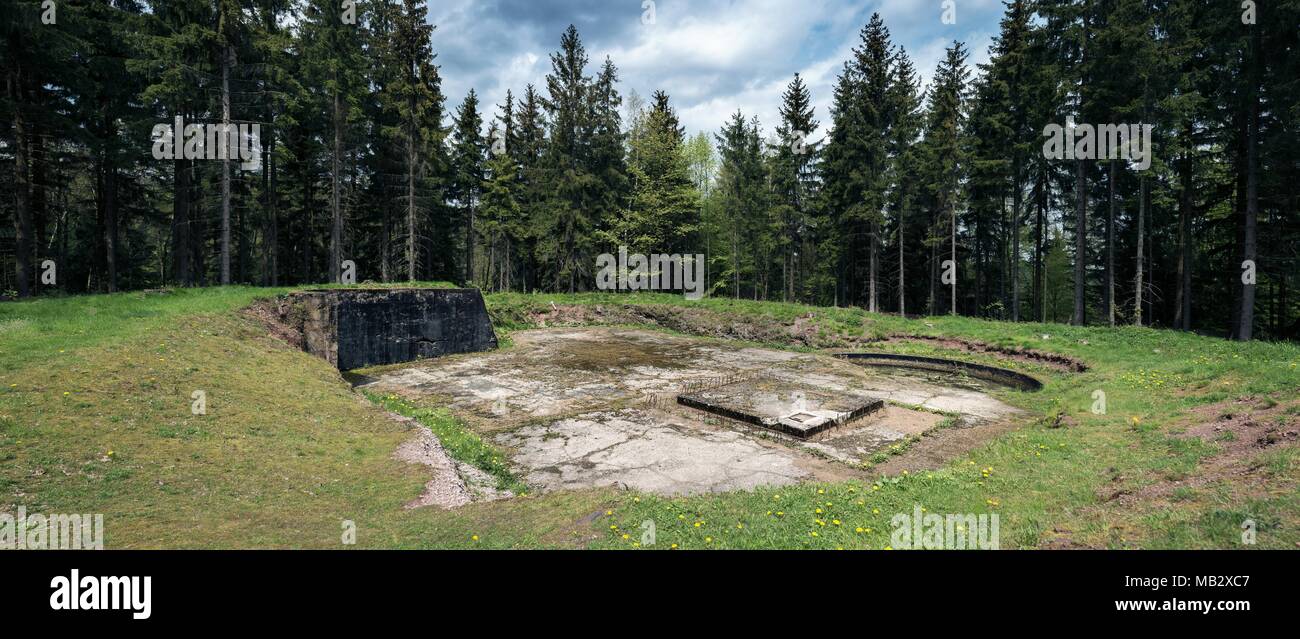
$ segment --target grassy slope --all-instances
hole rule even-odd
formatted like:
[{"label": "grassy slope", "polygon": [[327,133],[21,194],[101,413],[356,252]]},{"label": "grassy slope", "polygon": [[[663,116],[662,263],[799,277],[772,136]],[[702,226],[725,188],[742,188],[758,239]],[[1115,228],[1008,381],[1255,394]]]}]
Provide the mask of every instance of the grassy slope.
[{"label": "grassy slope", "polygon": [[[1004,399],[1038,413],[1064,412],[1078,424],[1061,430],[1036,424],[1014,431],[941,470],[860,483],[770,489],[671,500],[609,491],[552,494],[470,506],[451,512],[400,508],[421,491],[423,469],[393,461],[390,454],[409,433],[349,390],[330,366],[268,338],[258,325],[232,311],[278,290],[235,287],[152,296],[136,293],[0,304],[0,511],[103,512],[108,547],[338,547],[342,519],[356,520],[360,547],[509,547],[562,546],[630,547],[641,539],[641,522],[654,520],[660,547],[886,547],[890,516],[919,504],[936,513],[1000,512],[1003,547],[1030,547],[1064,538],[1074,543],[1124,547],[1235,547],[1241,519],[1258,520],[1260,547],[1291,547],[1300,537],[1299,462],[1293,448],[1273,453],[1263,469],[1264,485],[1249,490],[1223,481],[1180,493],[1174,502],[1106,503],[1098,494],[1189,475],[1216,446],[1174,437],[1195,405],[1248,395],[1295,396],[1300,385],[1300,347],[1288,344],[1241,344],[1165,331],[997,323],[963,318],[904,319],[849,310],[705,299],[690,308],[756,321],[786,323],[812,312],[822,335],[939,334],[1058,352],[1083,359],[1093,368],[1071,376],[1030,365],[1019,366],[1048,381],[1041,394],[1005,392]],[[501,329],[525,328],[527,314],[556,304],[684,304],[673,296],[547,296],[489,295],[489,307]],[[192,416],[190,394],[207,391],[208,415]],[[1106,391],[1107,415],[1090,413],[1095,389]],[[937,352],[928,345],[888,345],[897,352]]]}]

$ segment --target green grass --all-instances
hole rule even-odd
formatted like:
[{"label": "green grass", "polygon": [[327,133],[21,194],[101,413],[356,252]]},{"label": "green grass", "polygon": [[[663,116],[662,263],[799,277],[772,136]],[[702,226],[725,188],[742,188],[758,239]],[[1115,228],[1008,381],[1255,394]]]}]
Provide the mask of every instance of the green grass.
[{"label": "green grass", "polygon": [[[1280,413],[1295,424],[1300,346],[1275,343],[1240,344],[1177,332],[1127,327],[1115,329],[1003,323],[951,316],[910,320],[855,310],[715,299],[690,303],[672,295],[488,295],[488,307],[501,336],[532,326],[528,316],[557,304],[634,305],[699,317],[699,325],[783,325],[812,315],[820,348],[842,340],[897,334],[957,336],[1013,348],[1031,348],[1076,357],[1091,366],[1084,374],[1066,374],[1035,363],[1006,362],[987,354],[955,354],[925,343],[871,344],[870,350],[949,356],[1023,370],[1045,381],[1042,392],[997,391],[1000,398],[1032,412],[1025,424],[937,470],[870,480],[675,498],[609,490],[554,493],[476,504],[452,511],[402,510],[428,480],[423,468],[393,460],[392,453],[411,433],[384,413],[388,410],[414,416],[437,433],[453,454],[511,483],[499,454],[439,406],[377,405],[357,396],[327,364],[276,341],[255,321],[234,312],[255,300],[287,290],[228,287],[156,294],[130,293],[0,303],[0,511],[104,513],[109,548],[166,547],[339,547],[342,521],[356,521],[360,547],[409,548],[631,547],[641,543],[644,522],[656,525],[656,548],[884,548],[890,545],[890,517],[919,505],[934,513],[999,513],[1002,547],[1032,547],[1061,540],[1093,546],[1159,548],[1236,548],[1243,519],[1257,521],[1259,547],[1288,548],[1300,537],[1300,462],[1293,447],[1263,453],[1254,483],[1216,481],[1153,503],[1109,498],[1117,493],[1193,475],[1219,445],[1179,437],[1191,408],[1251,394],[1287,405]],[[207,393],[208,414],[191,414],[191,392]],[[1096,390],[1106,392],[1107,413],[1091,413]],[[1069,416],[1072,426],[1052,429],[1043,416]],[[776,333],[765,345],[794,348]]]}]

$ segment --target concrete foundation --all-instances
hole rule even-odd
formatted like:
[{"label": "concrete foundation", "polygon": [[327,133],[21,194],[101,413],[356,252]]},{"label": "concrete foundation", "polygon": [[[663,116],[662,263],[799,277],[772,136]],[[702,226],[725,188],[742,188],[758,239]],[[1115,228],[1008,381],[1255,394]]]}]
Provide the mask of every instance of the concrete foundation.
[{"label": "concrete foundation", "polygon": [[[867,476],[855,467],[880,450],[936,427],[945,417],[937,411],[962,416],[958,428],[978,428],[1013,417],[1017,411],[987,394],[979,380],[936,372],[866,367],[820,354],[772,350],[635,329],[613,328],[574,328],[512,332],[513,349],[467,354],[374,371],[357,371],[354,382],[374,392],[393,393],[420,404],[446,407],[482,436],[505,449],[519,475],[539,491],[617,486],[670,495],[722,491]],[[694,395],[763,418],[809,426],[802,435],[682,405],[677,397]]]},{"label": "concrete foundation", "polygon": [[331,289],[293,293],[283,308],[282,320],[302,332],[305,350],[325,359],[341,370],[407,362],[446,355],[496,349],[497,343],[480,291],[473,289]]},{"label": "concrete foundation", "polygon": [[811,386],[774,379],[756,379],[736,382],[681,395],[676,399],[679,404],[804,439],[831,428],[848,423],[883,407],[885,403],[879,399],[827,392]]}]

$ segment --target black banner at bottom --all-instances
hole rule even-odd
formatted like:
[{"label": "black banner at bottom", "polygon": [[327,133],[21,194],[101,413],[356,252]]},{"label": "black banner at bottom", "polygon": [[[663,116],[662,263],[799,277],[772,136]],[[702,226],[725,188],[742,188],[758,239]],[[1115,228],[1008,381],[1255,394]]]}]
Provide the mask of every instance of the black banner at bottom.
[{"label": "black banner at bottom", "polygon": [[1294,605],[1296,556],[1290,552],[1016,551],[996,552],[636,552],[170,551],[44,552],[0,551],[0,610],[51,629],[63,625],[194,628],[195,620],[218,617],[227,621],[275,618],[283,622],[323,625],[382,623],[430,613],[527,624],[530,611],[574,609],[575,614],[612,614],[625,622],[657,610],[647,621],[662,621],[663,606],[708,606],[721,620],[747,610],[745,624],[763,626],[768,612],[820,618],[869,609],[879,623],[907,613],[938,622],[954,614],[992,615],[984,620],[1046,618],[1115,623],[1241,624],[1282,618]]}]

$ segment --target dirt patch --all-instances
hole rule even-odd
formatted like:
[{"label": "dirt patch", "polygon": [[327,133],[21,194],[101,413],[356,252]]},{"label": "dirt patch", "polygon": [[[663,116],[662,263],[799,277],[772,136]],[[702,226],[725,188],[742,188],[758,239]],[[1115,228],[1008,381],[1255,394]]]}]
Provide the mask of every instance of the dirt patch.
[{"label": "dirt patch", "polygon": [[1075,541],[1073,531],[1063,528],[1057,527],[1046,533],[1038,545],[1038,549],[1057,550],[1077,550],[1098,549],[1102,547],[1093,546]]},{"label": "dirt patch", "polygon": [[754,320],[698,308],[685,308],[656,305],[587,306],[581,305],[559,305],[552,303],[548,310],[529,312],[526,320],[538,327],[606,325],[653,325],[692,335],[745,341],[786,343],[817,348],[845,347],[857,342],[832,335],[820,336],[811,313],[788,324],[772,321]]},{"label": "dirt patch", "polygon": [[1005,433],[1024,425],[1018,419],[1002,419],[990,422],[972,423],[964,421],[950,427],[929,431],[921,440],[904,452],[872,467],[872,472],[884,476],[898,475],[905,470],[911,472],[940,469],[949,463]]},{"label": "dirt patch", "polygon": [[966,339],[934,336],[900,335],[894,335],[881,339],[868,341],[875,343],[924,343],[949,349],[972,353],[989,354],[1022,362],[1043,365],[1060,371],[1080,373],[1088,371],[1088,366],[1080,360],[1068,356],[1029,349],[1004,347]]},{"label": "dirt patch", "polygon": [[573,370],[592,373],[597,372],[624,369],[640,366],[662,369],[678,369],[684,367],[684,353],[679,349],[666,347],[662,344],[647,342],[617,342],[596,340],[580,341],[573,341],[569,348],[557,353],[551,361],[554,365]]},{"label": "dirt patch", "polygon": [[1197,438],[1218,448],[1217,452],[1203,460],[1193,473],[1184,478],[1164,480],[1136,488],[1103,489],[1099,496],[1104,501],[1115,501],[1123,505],[1144,500],[1161,500],[1171,498],[1178,489],[1193,489],[1225,480],[1238,489],[1248,492],[1268,481],[1261,473],[1263,464],[1259,458],[1261,454],[1274,448],[1295,446],[1300,440],[1300,419],[1293,414],[1300,401],[1281,403],[1268,398],[1244,397],[1194,408],[1185,431],[1177,437]]},{"label": "dirt patch", "polygon": [[969,353],[987,354],[1022,362],[1041,365],[1065,372],[1085,372],[1089,367],[1080,360],[1068,356],[1031,349],[1005,347],[966,339],[931,336],[893,335],[883,338],[849,336],[822,333],[815,321],[815,313],[809,313],[790,322],[738,317],[704,309],[654,305],[591,306],[573,305],[559,305],[552,303],[549,310],[530,312],[526,319],[537,326],[578,326],[606,324],[650,324],[689,334],[726,339],[789,344],[821,349],[842,349],[868,344],[907,342],[924,343]]},{"label": "dirt patch", "polygon": [[291,319],[287,299],[262,299],[241,310],[240,313],[261,323],[273,337],[283,341],[300,350],[306,349],[305,339],[301,321],[295,322]]},{"label": "dirt patch", "polygon": [[1296,420],[1285,412],[1289,406],[1267,399],[1249,397],[1196,408],[1192,411],[1194,422],[1186,431],[1185,436],[1198,437],[1205,441],[1217,443],[1221,447],[1223,456],[1243,456],[1275,445],[1295,442],[1298,436]]},{"label": "dirt patch", "polygon": [[501,491],[496,488],[496,479],[479,469],[454,459],[446,452],[437,436],[413,419],[390,413],[389,417],[414,431],[414,436],[399,446],[393,457],[398,460],[428,466],[433,476],[425,485],[423,493],[416,499],[405,504],[404,508],[413,509],[428,506],[450,509],[479,501],[488,501],[513,496],[509,491]]}]

